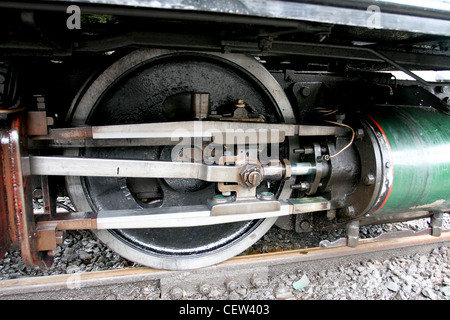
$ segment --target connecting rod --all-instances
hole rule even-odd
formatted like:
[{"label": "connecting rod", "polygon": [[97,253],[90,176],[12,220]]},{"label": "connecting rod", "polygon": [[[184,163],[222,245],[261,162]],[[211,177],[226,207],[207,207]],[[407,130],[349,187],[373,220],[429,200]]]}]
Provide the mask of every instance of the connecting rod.
[{"label": "connecting rod", "polygon": [[[277,166],[272,164],[267,166],[252,165],[246,163],[234,166],[214,165],[208,165],[200,163],[181,162],[110,159],[68,157],[29,156],[31,174],[36,175],[53,176],[57,175],[64,176],[86,176],[109,177],[128,177],[151,178],[189,178],[198,179],[211,182],[233,182],[253,186],[257,186],[264,178],[274,179],[276,176],[278,180],[286,178],[286,171],[285,166],[280,163]],[[315,173],[315,167],[310,163],[295,163],[292,172],[296,175],[303,175]],[[252,183],[252,174],[255,175],[255,171],[260,176],[259,183]],[[260,169],[258,171],[252,170],[254,166]]]}]

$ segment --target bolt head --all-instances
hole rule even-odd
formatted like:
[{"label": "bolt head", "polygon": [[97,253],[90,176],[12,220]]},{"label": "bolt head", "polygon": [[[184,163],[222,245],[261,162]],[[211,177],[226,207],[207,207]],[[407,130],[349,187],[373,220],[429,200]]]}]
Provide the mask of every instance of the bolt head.
[{"label": "bolt head", "polygon": [[364,181],[365,185],[373,185],[375,182],[375,178],[373,174],[368,174],[364,177]]},{"label": "bolt head", "polygon": [[261,167],[257,165],[247,165],[243,170],[241,173],[241,176],[243,184],[248,187],[255,187],[259,185],[263,180],[263,175],[261,171]]},{"label": "bolt head", "polygon": [[260,172],[256,171],[252,172],[251,172],[248,177],[248,181],[252,186],[256,186],[260,184],[262,180],[262,176]]},{"label": "bolt head", "polygon": [[354,216],[356,211],[354,207],[355,206],[349,205],[351,206],[347,206],[340,210],[340,215],[346,217],[350,217]]},{"label": "bolt head", "polygon": [[301,229],[305,231],[310,229],[311,227],[311,225],[309,221],[307,220],[303,220],[302,222],[301,220],[300,227]]},{"label": "bolt head", "polygon": [[301,93],[303,97],[307,97],[310,96],[311,92],[311,89],[308,87],[304,87],[301,89]]},{"label": "bolt head", "polygon": [[365,129],[360,128],[356,129],[355,134],[355,136],[357,140],[361,140],[364,136],[365,134],[364,130]]},{"label": "bolt head", "polygon": [[35,188],[32,193],[34,199],[41,199],[43,196],[42,189],[40,188]]}]

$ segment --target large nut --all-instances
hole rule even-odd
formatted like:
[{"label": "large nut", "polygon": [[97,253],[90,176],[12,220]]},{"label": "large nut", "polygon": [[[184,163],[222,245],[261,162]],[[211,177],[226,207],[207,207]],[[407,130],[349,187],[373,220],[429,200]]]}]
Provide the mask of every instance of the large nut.
[{"label": "large nut", "polygon": [[241,176],[243,184],[248,187],[256,187],[263,181],[263,177],[264,177],[260,166],[258,165],[252,165],[248,164],[241,172]]}]

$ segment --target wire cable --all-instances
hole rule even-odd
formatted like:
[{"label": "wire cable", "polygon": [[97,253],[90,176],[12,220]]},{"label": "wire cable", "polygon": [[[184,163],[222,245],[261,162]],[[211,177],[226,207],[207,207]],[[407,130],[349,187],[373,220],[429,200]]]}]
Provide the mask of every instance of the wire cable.
[{"label": "wire cable", "polygon": [[343,148],[334,154],[332,155],[330,155],[330,159],[331,159],[339,155],[340,154],[352,145],[353,142],[355,137],[355,131],[349,126],[345,124],[337,122],[327,120],[323,120],[326,122],[337,125],[349,128],[352,132],[352,137],[349,143]]}]

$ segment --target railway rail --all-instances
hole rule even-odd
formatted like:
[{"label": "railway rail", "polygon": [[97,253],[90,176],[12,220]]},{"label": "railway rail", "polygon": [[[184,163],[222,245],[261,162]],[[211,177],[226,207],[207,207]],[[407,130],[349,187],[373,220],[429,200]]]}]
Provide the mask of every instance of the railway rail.
[{"label": "railway rail", "polygon": [[443,230],[440,236],[432,236],[432,228],[419,231],[401,231],[385,233],[375,238],[361,239],[358,246],[353,248],[343,244],[343,239],[334,242],[334,246],[324,242],[318,247],[269,253],[238,256],[217,265],[190,271],[171,271],[142,267],[38,277],[25,277],[16,279],[4,280],[0,282],[0,299],[24,299],[28,300],[39,299],[103,299],[108,297],[118,299],[145,299],[150,297],[150,292],[158,292],[156,299],[171,299],[176,300],[189,299],[199,294],[206,296],[214,286],[229,292],[236,290],[243,284],[253,287],[260,287],[267,283],[272,276],[293,269],[314,270],[330,267],[333,263],[340,264],[351,261],[361,261],[368,259],[405,254],[409,252],[418,252],[439,246],[448,246],[450,242],[450,230]]}]

